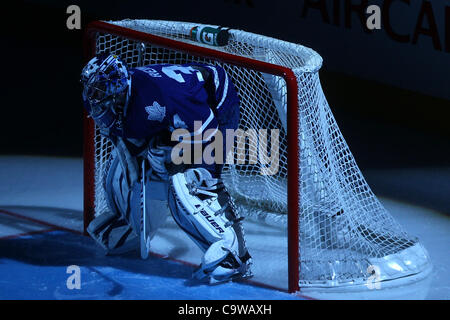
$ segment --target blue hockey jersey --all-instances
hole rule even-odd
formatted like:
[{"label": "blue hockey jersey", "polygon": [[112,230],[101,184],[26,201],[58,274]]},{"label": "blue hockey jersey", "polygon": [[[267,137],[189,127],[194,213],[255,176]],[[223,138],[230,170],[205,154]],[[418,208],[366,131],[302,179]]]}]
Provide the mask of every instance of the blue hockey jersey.
[{"label": "blue hockey jersey", "polygon": [[[229,108],[236,108],[239,103],[238,95],[232,82],[222,67],[202,64],[186,64],[180,65],[160,64],[135,68],[130,70],[131,76],[131,92],[126,112],[122,125],[122,130],[112,129],[112,133],[120,135],[126,138],[140,139],[149,138],[165,129],[172,131],[179,128],[187,129],[193,136],[201,136],[203,141],[207,142],[218,128],[218,119],[222,115],[229,113]],[[199,66],[209,71],[211,75],[210,81],[211,85],[207,86],[203,74],[195,66]],[[201,122],[201,126],[194,126],[194,121]],[[211,134],[206,134],[207,129],[213,129],[208,131]]]}]

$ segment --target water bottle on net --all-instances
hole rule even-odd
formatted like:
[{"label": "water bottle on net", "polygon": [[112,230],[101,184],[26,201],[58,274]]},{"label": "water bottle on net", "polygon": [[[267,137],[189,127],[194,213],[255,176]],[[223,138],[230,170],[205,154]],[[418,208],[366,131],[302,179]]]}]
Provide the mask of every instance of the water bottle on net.
[{"label": "water bottle on net", "polygon": [[214,46],[224,46],[228,44],[229,36],[228,30],[220,27],[204,26],[196,26],[191,29],[190,34],[191,38],[195,41]]}]

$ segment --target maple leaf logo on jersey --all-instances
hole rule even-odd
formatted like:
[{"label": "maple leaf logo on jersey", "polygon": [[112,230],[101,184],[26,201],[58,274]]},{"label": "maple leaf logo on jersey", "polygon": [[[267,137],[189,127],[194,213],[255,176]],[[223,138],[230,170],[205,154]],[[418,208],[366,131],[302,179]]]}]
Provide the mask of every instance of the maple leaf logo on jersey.
[{"label": "maple leaf logo on jersey", "polygon": [[156,101],[154,101],[153,105],[145,107],[146,112],[148,113],[148,117],[147,120],[152,120],[162,122],[165,117],[166,113],[166,107],[162,106]]}]

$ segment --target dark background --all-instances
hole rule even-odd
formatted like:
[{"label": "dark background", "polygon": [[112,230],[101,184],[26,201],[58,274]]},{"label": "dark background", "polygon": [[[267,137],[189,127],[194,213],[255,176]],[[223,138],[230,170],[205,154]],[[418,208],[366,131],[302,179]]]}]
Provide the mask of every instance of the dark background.
[{"label": "dark background", "polygon": [[[262,15],[258,8],[260,2],[255,0],[179,1],[16,1],[4,9],[1,21],[1,49],[2,100],[0,134],[0,153],[81,157],[82,153],[82,111],[80,93],[79,74],[83,65],[82,44],[82,30],[67,30],[66,25],[66,7],[72,4],[80,5],[82,16],[82,27],[92,20],[115,20],[127,18],[161,19],[207,23],[227,26],[303,44],[313,48],[324,57],[324,65],[320,73],[324,90],[337,121],[360,167],[367,168],[447,167],[450,163],[450,128],[449,124],[450,104],[448,100],[383,83],[380,79],[372,80],[345,72],[345,65],[355,58],[341,59],[343,66],[339,72],[327,65],[327,59],[333,60],[334,53],[323,46],[323,39],[313,40],[314,29],[283,32],[283,28],[276,28],[278,22]],[[283,19],[282,8],[274,0],[273,5],[274,19]],[[438,79],[424,75],[424,83],[447,81],[450,79]],[[341,37],[346,38],[345,29]],[[303,33],[305,37],[306,41],[301,41]]]}]

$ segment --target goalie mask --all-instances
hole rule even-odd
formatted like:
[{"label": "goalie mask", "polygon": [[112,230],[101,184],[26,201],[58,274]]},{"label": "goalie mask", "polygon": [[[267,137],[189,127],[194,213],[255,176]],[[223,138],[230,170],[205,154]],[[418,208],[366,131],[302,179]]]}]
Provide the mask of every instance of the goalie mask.
[{"label": "goalie mask", "polygon": [[87,110],[98,126],[102,128],[111,128],[118,118],[118,114],[125,110],[131,87],[131,77],[125,64],[115,55],[103,55],[91,59],[84,68],[81,75],[81,82],[83,86],[82,96]]}]

